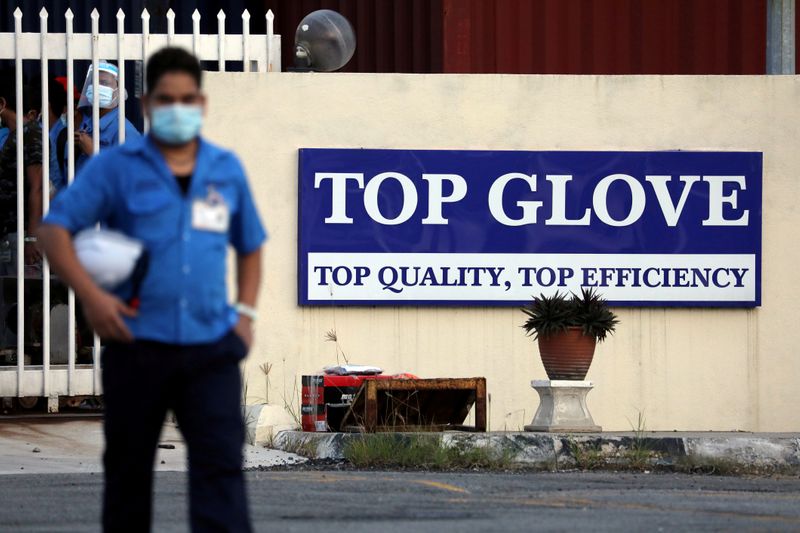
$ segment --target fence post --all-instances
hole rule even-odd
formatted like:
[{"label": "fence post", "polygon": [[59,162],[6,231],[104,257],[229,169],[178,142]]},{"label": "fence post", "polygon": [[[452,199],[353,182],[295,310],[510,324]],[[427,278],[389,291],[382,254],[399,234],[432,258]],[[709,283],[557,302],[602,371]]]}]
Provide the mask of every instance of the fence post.
[{"label": "fence post", "polygon": [[249,12],[246,8],[242,14],[242,24],[243,32],[242,30],[243,68],[243,72],[251,72],[250,63],[249,45],[250,23],[250,16]]},{"label": "fence post", "polygon": [[224,45],[225,35],[225,20],[226,16],[223,10],[221,8],[217,15],[218,21],[218,44],[219,64],[218,62],[220,72],[225,72],[225,49]]},{"label": "fence post", "polygon": [[22,53],[21,46],[22,24],[22,13],[18,6],[14,12],[15,26],[15,67],[16,118],[16,153],[17,163],[16,167],[17,175],[17,262],[17,371],[17,396],[21,398],[23,389],[24,361],[24,341],[25,321],[24,310],[25,306],[24,289],[25,282],[24,257],[24,193],[23,120],[24,115],[22,85]]},{"label": "fence post", "polygon": [[125,108],[126,103],[125,98],[126,91],[125,76],[124,34],[124,23],[125,15],[121,7],[116,14],[117,24],[117,42],[118,52],[117,56],[119,73],[118,80],[118,135],[120,144],[125,142],[126,109]]},{"label": "fence post", "polygon": [[767,9],[767,74],[794,74],[796,70],[795,61],[795,0],[768,0]]},{"label": "fence post", "polygon": [[[150,15],[146,8],[142,12],[141,16],[142,24],[142,94],[146,94],[146,85],[147,75],[146,66],[148,57],[149,41],[149,23]],[[143,116],[143,127],[145,134],[149,129],[149,122],[147,116]]]},{"label": "fence post", "polygon": [[266,12],[266,26],[267,48],[266,68],[267,72],[272,72],[273,70],[272,54],[273,46],[274,22],[274,15],[271,9]]},{"label": "fence post", "polygon": [[[41,80],[42,160],[42,214],[45,215],[49,209],[50,171],[49,165],[50,161],[49,122],[49,83],[48,56],[46,43],[48,32],[48,12],[43,6],[40,12],[40,38],[41,48],[40,52]],[[43,301],[42,306],[42,339],[43,397],[50,397],[50,281],[50,273],[49,264],[46,257],[42,257],[42,266]]]},{"label": "fence post", "polygon": [[167,23],[167,45],[172,46],[174,39],[174,33],[175,13],[171,7],[166,13]]},{"label": "fence post", "polygon": [[[75,114],[74,89],[75,85],[74,74],[74,57],[73,14],[69,7],[65,13],[67,70],[67,141],[67,183],[72,184],[74,177],[74,165],[75,149],[74,142],[69,142],[74,138],[75,124],[74,126]],[[67,390],[68,396],[73,396],[75,378],[74,373],[77,350],[76,329],[76,309],[75,294],[72,288],[68,288],[68,354],[68,373]]]},{"label": "fence post", "polygon": [[195,9],[192,15],[193,26],[192,35],[192,50],[194,55],[199,58],[200,34],[200,25],[201,15],[197,9]]},{"label": "fence post", "polygon": [[[99,85],[99,13],[96,8],[91,12],[92,38],[92,47],[91,51],[92,59],[92,85],[93,89],[92,108],[92,130],[93,154],[98,154],[100,149]],[[96,395],[100,393],[99,361],[101,349],[101,342],[96,332],[93,332],[93,352],[92,356],[93,366],[93,382],[94,392]]]}]

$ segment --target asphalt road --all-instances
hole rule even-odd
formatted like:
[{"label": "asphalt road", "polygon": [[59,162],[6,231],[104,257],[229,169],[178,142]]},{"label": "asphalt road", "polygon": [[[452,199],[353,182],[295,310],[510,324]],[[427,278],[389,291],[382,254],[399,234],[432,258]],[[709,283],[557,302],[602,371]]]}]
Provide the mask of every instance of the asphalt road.
[{"label": "asphalt road", "polygon": [[[463,473],[316,471],[300,470],[247,472],[252,517],[256,531],[426,531],[444,532],[453,531],[540,531],[585,528],[592,531],[630,530],[641,531],[675,530],[708,531],[719,530],[800,531],[800,478],[744,478],[674,474],[555,473]],[[97,531],[102,478],[99,474],[18,474],[0,476],[0,528],[4,531]],[[154,532],[186,531],[186,473],[159,472],[156,478]]]}]

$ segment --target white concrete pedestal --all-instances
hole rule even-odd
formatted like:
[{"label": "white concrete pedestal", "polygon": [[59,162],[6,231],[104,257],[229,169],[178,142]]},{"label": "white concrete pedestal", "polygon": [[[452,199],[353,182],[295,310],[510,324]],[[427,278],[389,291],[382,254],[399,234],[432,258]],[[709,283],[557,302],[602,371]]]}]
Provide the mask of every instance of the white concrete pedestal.
[{"label": "white concrete pedestal", "polygon": [[589,381],[555,380],[533,380],[530,385],[536,390],[540,397],[540,404],[531,424],[524,427],[525,431],[556,432],[598,432],[603,429],[595,424],[586,404],[586,396],[593,387],[593,383]]}]

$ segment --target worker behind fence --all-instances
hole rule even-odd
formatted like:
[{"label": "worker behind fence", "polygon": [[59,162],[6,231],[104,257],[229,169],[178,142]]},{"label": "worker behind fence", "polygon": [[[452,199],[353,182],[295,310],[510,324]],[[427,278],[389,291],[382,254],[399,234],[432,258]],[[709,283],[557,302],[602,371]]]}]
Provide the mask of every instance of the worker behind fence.
[{"label": "worker behind fence", "polygon": [[[8,129],[9,133],[0,151],[0,277],[17,277],[17,242],[21,235],[24,239],[24,263],[26,275],[33,276],[40,272],[41,256],[35,244],[35,232],[42,215],[43,175],[42,164],[42,138],[41,129],[36,119],[23,119],[23,214],[23,228],[17,228],[18,202],[17,185],[17,114],[19,109],[25,109],[26,105],[16,100],[15,70],[11,68],[0,72],[0,124]],[[25,87],[23,100],[32,100],[31,92]]]},{"label": "worker behind fence", "polygon": [[[152,469],[157,443],[167,409],[173,410],[188,447],[192,531],[250,531],[241,463],[244,429],[240,408],[241,380],[238,364],[250,348],[261,264],[260,249],[267,235],[260,222],[242,166],[233,154],[199,137],[205,106],[199,62],[193,55],[179,48],[166,48],[154,54],[147,63],[147,92],[141,104],[151,126],[149,135],[103,152],[88,161],[72,185],[56,196],[40,230],[40,242],[56,273],[72,287],[83,303],[86,317],[106,343],[102,358],[105,409],[105,489],[103,519],[105,531],[147,531],[150,526]],[[138,310],[132,305],[134,293],[110,293],[100,289],[76,255],[72,236],[99,223],[145,245],[150,264],[138,291]],[[226,248],[229,243],[236,251],[237,306],[229,306],[226,294]],[[96,253],[97,262],[114,254]]]},{"label": "worker behind fence", "polygon": [[[127,100],[127,93],[124,87],[118,85],[119,70],[116,65],[106,62],[98,62],[98,69],[99,87],[95,89],[93,81],[93,66],[89,67],[79,102],[78,107],[82,115],[82,120],[75,132],[76,158],[75,169],[76,173],[94,153],[93,134],[95,127],[93,123],[93,103],[97,98],[99,110],[99,146],[100,150],[120,144],[119,131],[119,103],[121,98]],[[125,141],[140,137],[140,134],[133,124],[125,118]]]}]

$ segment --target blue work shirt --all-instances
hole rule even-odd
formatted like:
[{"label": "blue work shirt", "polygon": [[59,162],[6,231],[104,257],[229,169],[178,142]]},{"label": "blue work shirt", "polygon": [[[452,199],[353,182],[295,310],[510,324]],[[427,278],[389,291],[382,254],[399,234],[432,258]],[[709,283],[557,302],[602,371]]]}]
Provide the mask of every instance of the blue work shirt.
[{"label": "blue work shirt", "polygon": [[1,149],[8,137],[9,137],[10,131],[7,127],[0,127],[0,147]]},{"label": "blue work shirt", "polygon": [[[114,108],[99,119],[100,126],[99,143],[99,149],[102,151],[110,147],[119,145],[119,108]],[[83,114],[83,118],[78,128],[92,136],[93,132],[92,111],[90,107],[88,108],[82,108]],[[126,118],[125,123],[125,138],[126,142],[142,136],[139,132]],[[91,156],[87,155],[80,150],[76,149],[75,173],[77,173]]]},{"label": "blue work shirt", "polygon": [[[240,256],[256,251],[266,239],[266,233],[259,219],[243,168],[234,154],[201,139],[189,189],[186,196],[149,135],[107,150],[90,159],[71,185],[54,198],[44,223],[62,226],[73,234],[98,222],[144,242],[149,254],[149,269],[141,285],[138,317],[124,319],[135,338],[181,345],[212,342],[220,338],[235,325],[238,315],[228,302],[226,291],[226,250],[230,243]],[[211,197],[227,205],[229,213],[228,229],[222,232],[199,229],[193,224],[193,203],[206,201]],[[115,290],[117,296],[125,299],[131,296]]]},{"label": "blue work shirt", "polygon": [[[66,176],[61,171],[58,159],[57,139],[59,135],[67,126],[59,119],[51,126],[49,134],[50,144],[50,149],[49,180],[57,193],[66,186]],[[66,158],[67,151],[65,149],[64,153]]]}]

